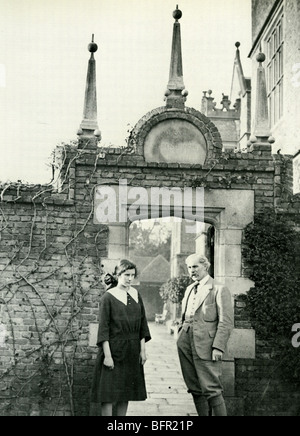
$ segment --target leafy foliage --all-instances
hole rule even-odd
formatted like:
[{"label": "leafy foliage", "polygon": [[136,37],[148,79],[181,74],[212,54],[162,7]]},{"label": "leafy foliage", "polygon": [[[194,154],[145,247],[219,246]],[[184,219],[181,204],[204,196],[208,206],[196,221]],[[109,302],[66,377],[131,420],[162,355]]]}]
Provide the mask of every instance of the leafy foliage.
[{"label": "leafy foliage", "polygon": [[186,289],[191,283],[191,278],[188,276],[179,276],[181,277],[172,278],[162,285],[160,289],[160,294],[161,298],[165,301],[170,301],[173,303],[180,303],[182,300],[184,296]]},{"label": "leafy foliage", "polygon": [[291,342],[293,325],[300,322],[300,270],[299,266],[300,254],[299,250],[300,234],[286,218],[270,212],[269,214],[258,216],[253,224],[249,225],[245,232],[245,241],[244,257],[252,271],[250,277],[255,283],[255,287],[250,289],[247,295],[248,299],[248,308],[253,325],[259,337],[272,346],[275,354],[284,367],[286,372],[300,380],[299,350],[293,348]]}]

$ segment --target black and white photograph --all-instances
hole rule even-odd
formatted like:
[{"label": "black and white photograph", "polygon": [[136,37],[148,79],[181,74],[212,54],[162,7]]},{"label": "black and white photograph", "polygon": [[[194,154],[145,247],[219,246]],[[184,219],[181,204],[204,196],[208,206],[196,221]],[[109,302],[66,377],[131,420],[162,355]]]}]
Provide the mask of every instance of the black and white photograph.
[{"label": "black and white photograph", "polygon": [[300,0],[0,0],[0,416],[98,417],[101,431],[197,431],[200,416],[300,416]]}]

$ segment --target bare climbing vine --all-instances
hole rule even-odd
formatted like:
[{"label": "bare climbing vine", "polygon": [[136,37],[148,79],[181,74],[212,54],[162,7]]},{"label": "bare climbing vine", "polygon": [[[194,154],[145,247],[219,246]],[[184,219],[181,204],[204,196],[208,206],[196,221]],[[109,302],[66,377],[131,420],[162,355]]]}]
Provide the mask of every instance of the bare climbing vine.
[{"label": "bare climbing vine", "polygon": [[[251,174],[240,174],[234,171],[226,171],[222,170],[219,175],[213,174],[213,172],[220,163],[220,159],[214,159],[209,170],[204,174],[198,175],[200,176],[195,176],[191,182],[191,187],[201,187],[211,189],[212,187],[215,189],[231,189],[233,185],[247,185],[252,184],[257,182],[258,177]],[[228,163],[232,157],[231,153],[226,152],[222,154],[222,160],[224,163]]]},{"label": "bare climbing vine", "polygon": [[[6,336],[1,346],[3,367],[0,367],[0,412],[5,413],[12,410],[17,414],[21,411],[37,415],[43,406],[37,403],[43,399],[46,405],[46,412],[54,415],[63,409],[68,396],[68,414],[75,415],[76,407],[74,398],[75,362],[79,355],[90,353],[87,346],[88,330],[83,314],[87,306],[91,306],[92,295],[98,297],[101,290],[101,253],[99,247],[99,241],[106,236],[107,230],[103,225],[93,237],[88,239],[88,248],[95,253],[91,256],[89,250],[83,251],[80,244],[82,238],[87,239],[86,233],[94,212],[94,192],[97,185],[95,175],[100,152],[95,153],[94,164],[89,175],[90,184],[87,188],[87,202],[89,209],[84,220],[78,218],[79,213],[76,204],[68,212],[75,224],[69,231],[62,230],[53,237],[52,233],[57,227],[57,210],[48,200],[57,192],[54,187],[59,180],[59,195],[68,194],[71,186],[69,182],[73,162],[85,155],[88,142],[83,149],[76,149],[74,143],[60,147],[55,169],[51,184],[44,186],[24,186],[21,182],[4,184],[0,188],[0,241],[7,244],[7,258],[2,258],[0,276],[0,305],[1,323],[6,323]],[[30,222],[21,220],[17,232],[9,203],[23,205],[25,197],[30,206]],[[31,410],[26,403],[25,397],[31,397]],[[74,152],[72,158],[66,162],[70,148]],[[24,328],[23,323],[28,322],[29,328]],[[91,270],[93,275],[85,277]],[[89,385],[86,380],[85,392]]]},{"label": "bare climbing vine", "polygon": [[[69,405],[67,413],[76,415],[75,387],[83,392],[82,397],[87,398],[90,368],[85,364],[91,360],[92,352],[88,346],[89,320],[96,320],[92,307],[97,307],[99,295],[102,291],[102,268],[101,264],[103,240],[107,237],[107,226],[90,227],[94,212],[94,196],[97,185],[97,167],[99,159],[104,159],[109,147],[98,147],[91,153],[89,140],[73,141],[69,144],[61,143],[52,154],[52,179],[48,185],[28,185],[19,181],[15,183],[8,182],[0,185],[0,244],[4,244],[7,258],[0,257],[0,325],[5,322],[6,337],[0,344],[3,364],[0,368],[0,414],[12,411],[16,414],[38,414],[44,409],[46,414],[65,413],[66,401]],[[85,213],[81,213],[81,206],[74,202],[75,174],[75,162],[87,156],[93,159],[85,186]],[[129,135],[120,156],[134,152],[134,139],[128,130]],[[64,224],[54,200],[59,199],[59,205],[64,206],[70,223],[61,228]],[[21,211],[14,212],[15,204],[18,208],[26,207],[23,220]],[[82,356],[86,356],[84,363],[80,363]],[[75,375],[81,369],[83,373]]]}]

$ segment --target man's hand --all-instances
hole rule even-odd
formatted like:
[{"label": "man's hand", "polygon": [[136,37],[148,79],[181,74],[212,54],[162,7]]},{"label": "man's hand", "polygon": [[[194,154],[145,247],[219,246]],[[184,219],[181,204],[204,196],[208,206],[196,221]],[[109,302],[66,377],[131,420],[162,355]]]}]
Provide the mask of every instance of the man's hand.
[{"label": "man's hand", "polygon": [[114,368],[114,362],[112,358],[110,357],[106,357],[104,360],[104,366],[105,366],[111,370],[115,369]]},{"label": "man's hand", "polygon": [[213,349],[212,356],[212,360],[216,362],[217,361],[222,361],[223,357],[223,352],[219,350],[215,349]]}]

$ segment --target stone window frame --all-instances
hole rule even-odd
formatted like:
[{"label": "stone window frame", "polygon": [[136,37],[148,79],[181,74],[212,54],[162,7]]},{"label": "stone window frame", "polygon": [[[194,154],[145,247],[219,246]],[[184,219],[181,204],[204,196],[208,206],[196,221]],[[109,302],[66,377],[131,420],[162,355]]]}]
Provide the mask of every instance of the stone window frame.
[{"label": "stone window frame", "polygon": [[282,118],[284,114],[284,57],[285,53],[284,48],[284,31],[285,25],[284,21],[285,15],[284,10],[284,6],[281,4],[265,32],[265,36],[263,39],[263,45],[266,56],[267,74],[267,87],[271,127],[274,127]]}]

